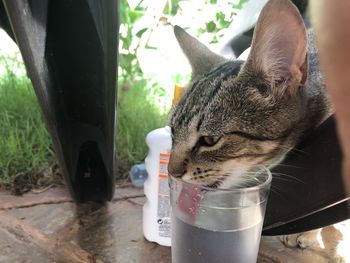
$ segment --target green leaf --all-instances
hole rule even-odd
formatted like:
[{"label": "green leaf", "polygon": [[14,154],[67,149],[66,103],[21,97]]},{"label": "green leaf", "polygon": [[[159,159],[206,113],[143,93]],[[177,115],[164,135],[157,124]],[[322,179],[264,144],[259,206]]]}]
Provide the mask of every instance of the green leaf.
[{"label": "green leaf", "polygon": [[165,9],[166,10],[168,10],[167,13],[172,16],[175,16],[177,12],[179,7],[179,2],[182,0],[168,0],[167,3],[167,5],[165,7],[164,13],[166,13]]},{"label": "green leaf", "polygon": [[215,31],[217,27],[216,26],[216,25],[214,21],[209,21],[211,22],[206,23],[206,29],[208,30],[206,31],[210,33]]},{"label": "green leaf", "polygon": [[119,12],[120,17],[120,21],[121,25],[123,23],[127,23],[128,21],[127,10],[129,10],[130,9],[128,4],[126,0],[121,0],[120,3],[120,8],[121,12]]},{"label": "green leaf", "polygon": [[233,7],[237,9],[242,9],[243,5],[249,0],[239,0],[238,4],[235,4]]},{"label": "green leaf", "polygon": [[131,65],[133,60],[136,59],[134,55],[128,54],[120,54],[119,57],[119,65],[123,68],[130,68]]},{"label": "green leaf", "polygon": [[139,38],[141,38],[144,33],[148,30],[148,28],[144,28],[140,30],[136,33],[136,36]]},{"label": "green leaf", "polygon": [[130,23],[133,24],[138,20],[144,15],[144,12],[142,11],[129,10],[128,14],[129,12]]},{"label": "green leaf", "polygon": [[219,43],[218,42],[218,40],[216,36],[214,36],[210,43],[211,44]]},{"label": "green leaf", "polygon": [[223,12],[219,11],[221,12],[217,12],[216,15],[215,13],[216,19],[221,25],[225,20],[225,14],[224,16]]}]

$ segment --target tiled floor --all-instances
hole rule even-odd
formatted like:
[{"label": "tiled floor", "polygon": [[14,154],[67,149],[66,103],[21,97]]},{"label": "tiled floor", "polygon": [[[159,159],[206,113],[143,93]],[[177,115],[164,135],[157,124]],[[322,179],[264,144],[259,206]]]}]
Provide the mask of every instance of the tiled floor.
[{"label": "tiled floor", "polygon": [[[148,263],[171,263],[170,248],[160,246],[154,243],[147,242],[143,237],[142,230],[142,206],[145,200],[142,189],[137,189],[130,187],[117,187],[113,201],[105,204],[90,203],[78,206],[74,204],[65,189],[61,188],[52,189],[39,194],[30,193],[22,197],[13,196],[4,192],[0,193],[0,262],[10,263],[15,262],[31,262],[35,263],[54,262],[90,262],[137,263],[141,262]],[[263,237],[260,249],[258,262],[306,262],[317,263],[330,262],[326,250],[286,248],[276,237]]]}]

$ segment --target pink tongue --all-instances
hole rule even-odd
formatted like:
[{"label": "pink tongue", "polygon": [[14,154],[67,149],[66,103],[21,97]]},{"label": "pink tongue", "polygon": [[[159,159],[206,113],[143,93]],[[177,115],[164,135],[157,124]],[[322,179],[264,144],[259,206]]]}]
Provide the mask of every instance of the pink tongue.
[{"label": "pink tongue", "polygon": [[189,218],[193,220],[195,219],[196,211],[199,206],[199,203],[201,199],[201,190],[197,187],[190,186],[186,185],[184,185],[183,189],[182,189],[178,199],[178,205],[179,209],[189,216]]}]

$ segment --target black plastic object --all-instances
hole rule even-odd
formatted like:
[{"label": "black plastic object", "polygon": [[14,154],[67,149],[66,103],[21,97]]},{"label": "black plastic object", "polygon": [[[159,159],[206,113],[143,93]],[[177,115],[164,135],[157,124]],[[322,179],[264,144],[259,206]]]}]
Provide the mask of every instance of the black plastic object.
[{"label": "black plastic object", "polygon": [[336,131],[336,123],[333,115],[319,127],[299,145],[290,152],[282,163],[272,170],[273,175],[272,186],[267,207],[263,234],[268,235],[288,234],[310,230],[339,222],[346,219],[350,218],[350,212],[348,209],[347,202],[350,198],[346,195],[343,185],[341,173],[341,167],[342,155]]},{"label": "black plastic object", "polygon": [[115,152],[114,148],[116,89],[116,72],[118,37],[118,4],[116,0],[3,0],[4,5],[14,34],[24,60],[28,74],[32,82],[46,121],[47,127],[51,136],[57,156],[68,186],[74,199],[78,202],[105,200],[111,200],[114,192],[114,164]]},{"label": "black plastic object", "polygon": [[9,20],[7,15],[6,14],[5,8],[3,2],[0,0],[0,27],[4,30],[5,30],[8,35],[15,41],[15,38],[12,30],[11,29],[10,21]]}]

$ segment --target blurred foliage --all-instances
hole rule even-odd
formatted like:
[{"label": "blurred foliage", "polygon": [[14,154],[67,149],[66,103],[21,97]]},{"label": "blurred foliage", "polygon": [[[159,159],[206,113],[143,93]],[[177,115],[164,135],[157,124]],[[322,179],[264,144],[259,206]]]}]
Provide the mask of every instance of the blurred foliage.
[{"label": "blurred foliage", "polygon": [[[180,22],[186,28],[191,28],[192,33],[194,30],[196,36],[207,35],[208,43],[218,43],[225,33],[225,29],[229,27],[238,10],[240,10],[248,0],[238,0],[234,1],[214,0],[197,1],[181,0],[137,0],[120,0],[120,36],[119,55],[120,77],[124,80],[129,81],[138,77],[142,72],[139,61],[138,54],[138,49],[155,48],[148,46],[148,41],[155,27],[174,22]],[[146,34],[147,41],[142,41]]]},{"label": "blurred foliage", "polygon": [[142,35],[147,29],[145,28],[133,34],[133,26],[137,20],[143,16],[146,11],[142,8],[138,7],[131,9],[127,0],[120,0],[120,29],[119,40],[120,44],[119,49],[119,63],[120,69],[119,75],[123,77],[123,79],[128,80],[132,79],[136,75],[141,73],[141,71],[136,54],[137,48],[139,47],[138,45],[134,46],[133,44],[134,40],[140,39]]}]

